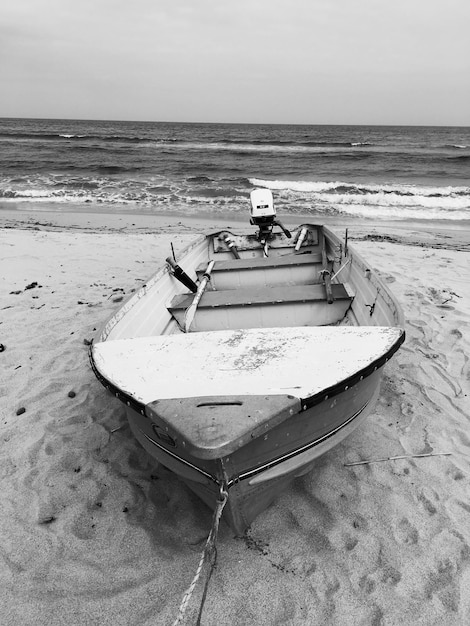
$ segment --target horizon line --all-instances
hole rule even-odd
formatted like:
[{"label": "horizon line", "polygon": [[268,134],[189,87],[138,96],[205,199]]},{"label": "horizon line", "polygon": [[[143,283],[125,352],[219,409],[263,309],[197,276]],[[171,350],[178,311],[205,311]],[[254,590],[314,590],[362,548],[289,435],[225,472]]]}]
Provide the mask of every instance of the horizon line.
[{"label": "horizon line", "polygon": [[238,126],[345,126],[374,127],[398,127],[421,128],[470,128],[470,125],[452,124],[426,124],[374,123],[370,124],[364,123],[340,123],[318,122],[314,123],[298,122],[227,122],[189,121],[155,120],[130,119],[108,118],[109,119],[97,118],[53,117],[40,117],[0,116],[0,120],[62,121],[99,122],[133,123],[152,124],[171,124],[194,125],[215,125]]}]

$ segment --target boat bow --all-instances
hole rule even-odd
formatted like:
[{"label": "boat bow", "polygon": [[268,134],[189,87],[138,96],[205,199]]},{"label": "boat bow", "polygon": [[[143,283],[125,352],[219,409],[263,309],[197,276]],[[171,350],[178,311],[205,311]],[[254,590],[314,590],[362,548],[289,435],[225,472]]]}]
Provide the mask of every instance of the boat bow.
[{"label": "boat bow", "polygon": [[170,445],[173,440],[196,457],[208,459],[226,456],[294,414],[305,410],[347,389],[383,366],[405,339],[403,330],[395,327],[295,327],[193,333],[107,341],[94,344],[91,355],[94,368],[102,382],[124,400],[140,407],[140,411],[154,422],[156,435]]}]

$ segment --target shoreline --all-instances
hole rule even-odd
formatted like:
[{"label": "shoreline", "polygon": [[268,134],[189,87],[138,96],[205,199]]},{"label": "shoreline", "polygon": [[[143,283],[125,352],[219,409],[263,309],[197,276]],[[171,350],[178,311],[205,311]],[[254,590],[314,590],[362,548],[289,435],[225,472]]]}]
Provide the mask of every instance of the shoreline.
[{"label": "shoreline", "polygon": [[[47,230],[70,230],[86,232],[157,233],[169,233],[177,231],[190,232],[206,232],[223,228],[247,230],[254,228],[249,224],[249,213],[232,213],[227,215],[204,213],[188,216],[181,213],[160,211],[152,213],[144,212],[114,212],[104,207],[91,210],[86,205],[65,211],[47,209],[7,208],[0,201],[0,228],[36,229]],[[333,229],[348,230],[349,237],[353,240],[363,240],[383,237],[387,241],[411,245],[462,250],[470,250],[470,220],[463,221],[397,220],[379,220],[352,218],[322,217],[311,215],[290,215],[281,217],[287,226],[311,222],[321,223]]]}]

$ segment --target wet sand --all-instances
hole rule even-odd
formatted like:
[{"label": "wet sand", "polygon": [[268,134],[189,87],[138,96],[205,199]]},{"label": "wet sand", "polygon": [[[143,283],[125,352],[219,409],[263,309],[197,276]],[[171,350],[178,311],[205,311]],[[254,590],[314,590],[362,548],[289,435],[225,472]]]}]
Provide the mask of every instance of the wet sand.
[{"label": "wet sand", "polygon": [[[211,523],[211,512],[174,476],[154,463],[131,436],[122,405],[107,394],[89,368],[86,344],[109,315],[164,262],[172,242],[177,253],[200,232],[228,225],[245,230],[246,223],[211,218],[191,220],[183,217],[2,210],[0,214],[1,268],[0,331],[2,378],[0,473],[2,488],[0,574],[1,623],[7,625],[172,624],[184,593],[193,576]],[[317,461],[315,470],[301,478],[252,524],[244,537],[237,539],[223,522],[220,529],[217,566],[212,578],[202,619],[203,626],[226,624],[290,625],[313,624],[356,625],[433,624],[459,625],[470,623],[470,433],[469,428],[470,280],[468,224],[429,228],[429,224],[332,223],[334,230],[349,227],[351,244],[377,269],[400,301],[405,312],[407,341],[387,367],[376,410],[352,436]],[[443,452],[452,454],[349,466],[355,461]],[[187,615],[193,618],[196,606],[192,604]]]}]

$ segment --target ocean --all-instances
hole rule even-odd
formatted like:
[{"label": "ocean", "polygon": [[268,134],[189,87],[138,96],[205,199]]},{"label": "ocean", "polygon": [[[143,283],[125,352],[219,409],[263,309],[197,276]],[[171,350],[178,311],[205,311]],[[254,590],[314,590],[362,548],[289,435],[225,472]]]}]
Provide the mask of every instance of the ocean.
[{"label": "ocean", "polygon": [[63,211],[76,209],[175,213],[189,215],[246,213],[249,209],[249,193],[255,186],[272,189],[279,217],[295,214],[329,217],[387,219],[470,220],[470,128],[444,127],[207,124],[62,120],[0,119],[0,207]]}]

